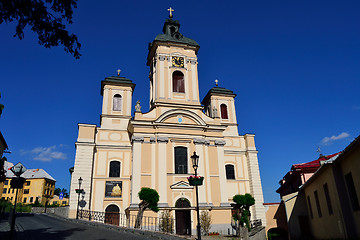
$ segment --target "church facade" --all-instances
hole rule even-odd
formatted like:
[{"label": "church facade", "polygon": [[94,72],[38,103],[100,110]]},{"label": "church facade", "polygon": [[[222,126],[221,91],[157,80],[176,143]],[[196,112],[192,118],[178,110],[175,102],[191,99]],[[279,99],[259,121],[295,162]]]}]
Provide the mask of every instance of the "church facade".
[{"label": "church facade", "polygon": [[[194,173],[190,156],[195,152],[199,157],[198,175],[204,176],[203,186],[199,186],[199,202],[200,210],[209,210],[212,217],[212,231],[227,232],[231,225],[231,209],[232,197],[236,194],[250,193],[255,199],[255,204],[251,210],[251,219],[262,219],[265,226],[265,210],[263,206],[263,196],[256,149],[253,134],[239,135],[235,107],[235,94],[230,90],[216,86],[208,91],[207,95],[200,102],[197,66],[197,54],[200,46],[193,40],[182,35],[179,31],[180,23],[170,18],[165,21],[163,34],[159,34],[149,46],[147,64],[150,68],[150,112],[142,112],[140,102],[134,103],[131,98],[136,85],[130,80],[121,76],[107,77],[101,83],[101,92],[103,99],[100,127],[94,124],[78,124],[79,129],[76,147],[74,170],[72,174],[69,217],[75,218],[78,198],[74,190],[78,188],[78,178],[83,178],[81,187],[85,192],[84,198],[86,210],[105,212],[109,210],[136,214],[140,200],[138,194],[142,187],[149,187],[157,190],[160,197],[158,205],[160,210],[169,210],[176,222],[187,222],[183,227],[175,229],[178,234],[196,234],[196,201],[195,188],[189,185],[187,178]],[[147,210],[144,215],[159,215]],[[133,105],[136,111],[132,114]]]}]

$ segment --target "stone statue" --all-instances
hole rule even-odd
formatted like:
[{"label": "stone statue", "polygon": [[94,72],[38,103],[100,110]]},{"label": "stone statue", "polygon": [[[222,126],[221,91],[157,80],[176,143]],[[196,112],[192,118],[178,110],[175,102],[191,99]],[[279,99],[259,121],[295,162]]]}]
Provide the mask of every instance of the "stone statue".
[{"label": "stone statue", "polygon": [[136,103],[135,108],[136,111],[134,112],[141,112],[141,107],[139,99]]}]

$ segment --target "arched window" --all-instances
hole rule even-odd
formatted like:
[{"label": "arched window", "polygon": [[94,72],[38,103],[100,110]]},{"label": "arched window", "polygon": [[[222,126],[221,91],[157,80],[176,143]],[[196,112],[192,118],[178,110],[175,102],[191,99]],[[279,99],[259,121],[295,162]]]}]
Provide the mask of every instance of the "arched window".
[{"label": "arched window", "polygon": [[110,165],[109,177],[120,177],[120,162],[118,161],[112,161],[111,160]]},{"label": "arched window", "polygon": [[235,179],[235,176],[234,165],[229,164],[225,166],[226,170],[226,178],[229,179]]},{"label": "arched window", "polygon": [[116,94],[115,96],[114,94],[113,101],[113,111],[121,111],[122,99],[121,95],[120,94]]},{"label": "arched window", "polygon": [[183,93],[185,92],[184,81],[184,77],[183,73],[179,71],[175,71],[172,76],[173,78],[173,92]]},{"label": "arched window", "polygon": [[221,104],[220,106],[221,116],[222,119],[228,119],[228,115],[227,106],[225,104]]},{"label": "arched window", "polygon": [[188,165],[187,162],[187,148],[185,147],[175,147],[174,151],[175,155],[175,173],[178,174],[187,174]]}]

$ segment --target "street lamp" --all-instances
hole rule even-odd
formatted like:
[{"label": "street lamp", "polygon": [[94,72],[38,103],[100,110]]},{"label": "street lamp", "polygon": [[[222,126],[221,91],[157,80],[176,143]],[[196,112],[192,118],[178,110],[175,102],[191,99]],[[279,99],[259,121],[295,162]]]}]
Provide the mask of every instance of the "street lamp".
[{"label": "street lamp", "polygon": [[76,190],[76,191],[78,194],[77,209],[76,219],[78,219],[79,206],[80,196],[80,195],[82,191],[81,186],[83,179],[80,177],[78,180],[79,185],[79,189]]},{"label": "street lamp", "polygon": [[[199,208],[198,191],[198,185],[195,186],[196,190],[196,202],[197,220],[197,228],[198,240],[201,240],[201,232],[200,223]],[[197,173],[199,158],[198,154],[197,156],[195,150],[193,154],[191,157],[194,171],[195,171],[195,177],[197,177]]]}]

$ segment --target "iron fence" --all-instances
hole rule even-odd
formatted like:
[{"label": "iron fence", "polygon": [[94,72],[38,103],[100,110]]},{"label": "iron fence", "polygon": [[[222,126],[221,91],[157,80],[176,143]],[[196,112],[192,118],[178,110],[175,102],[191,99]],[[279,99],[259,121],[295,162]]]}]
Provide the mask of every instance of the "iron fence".
[{"label": "iron fence", "polygon": [[[104,212],[84,210],[79,210],[79,219],[109,224],[122,227],[131,228],[135,228],[135,226],[137,215],[133,215],[115,212]],[[174,223],[174,218],[163,218],[155,217],[143,216],[141,220],[141,224],[139,229],[146,230],[164,232],[170,233],[174,233],[175,228]]]}]

